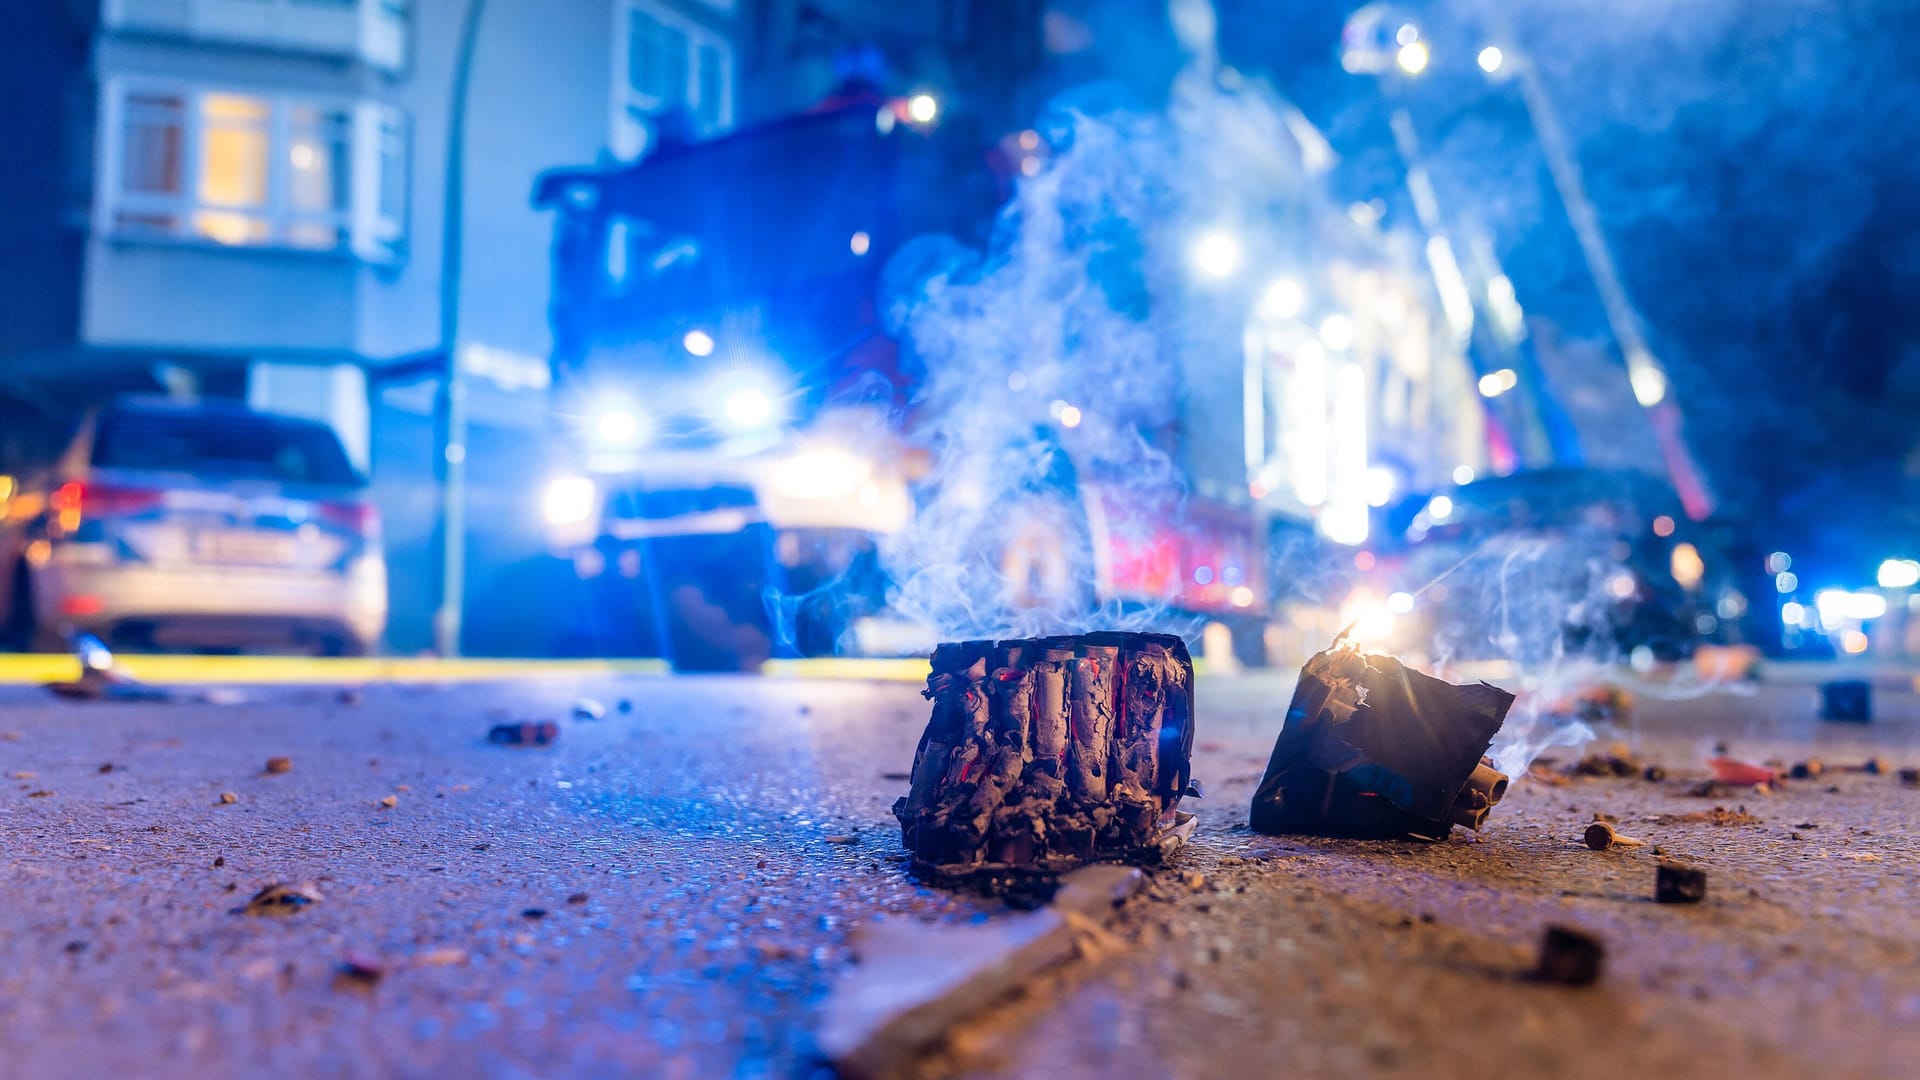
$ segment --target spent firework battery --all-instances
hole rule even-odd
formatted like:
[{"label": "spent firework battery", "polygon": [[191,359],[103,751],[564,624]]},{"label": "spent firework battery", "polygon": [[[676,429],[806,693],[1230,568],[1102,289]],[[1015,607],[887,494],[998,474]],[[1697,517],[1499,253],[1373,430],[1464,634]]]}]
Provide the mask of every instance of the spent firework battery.
[{"label": "spent firework battery", "polygon": [[1478,831],[1506,791],[1508,779],[1484,757],[1514,700],[1513,694],[1487,684],[1456,685],[1408,668],[1392,657],[1368,654],[1340,641],[1312,658],[1304,668],[1265,773],[1253,799],[1249,823],[1258,832],[1443,839],[1456,824]]},{"label": "spent firework battery", "polygon": [[948,875],[996,869],[1056,871],[1101,858],[1154,861],[1182,839],[1191,817],[1176,810],[1188,786],[1194,710],[1192,663],[1181,639],[1165,635],[1107,632],[1079,636],[947,643],[934,650],[926,693],[934,706],[915,756],[909,792],[893,806],[905,844],[920,865]]}]

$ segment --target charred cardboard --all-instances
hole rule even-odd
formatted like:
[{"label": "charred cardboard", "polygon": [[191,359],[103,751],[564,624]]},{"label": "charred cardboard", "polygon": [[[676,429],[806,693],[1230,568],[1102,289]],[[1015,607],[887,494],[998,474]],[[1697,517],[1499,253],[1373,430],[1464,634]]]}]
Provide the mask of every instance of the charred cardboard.
[{"label": "charred cardboard", "polygon": [[1350,644],[1337,643],[1305,665],[1265,773],[1252,801],[1250,825],[1260,832],[1443,839],[1457,822],[1476,829],[1504,792],[1507,779],[1482,761],[1515,698],[1511,693],[1485,683],[1457,685],[1408,668],[1392,657],[1366,654]]}]

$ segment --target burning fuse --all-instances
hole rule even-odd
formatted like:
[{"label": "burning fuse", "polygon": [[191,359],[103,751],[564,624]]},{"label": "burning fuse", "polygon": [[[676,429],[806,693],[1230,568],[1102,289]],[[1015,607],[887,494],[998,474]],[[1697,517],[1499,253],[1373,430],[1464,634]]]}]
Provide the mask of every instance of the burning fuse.
[{"label": "burning fuse", "polygon": [[1340,642],[1312,658],[1304,668],[1265,773],[1252,801],[1250,824],[1260,832],[1441,839],[1457,824],[1477,831],[1506,792],[1508,778],[1483,758],[1514,700],[1513,694],[1487,684],[1456,685],[1407,668],[1392,657],[1364,654],[1350,643]]},{"label": "burning fuse", "polygon": [[909,790],[893,807],[905,844],[920,865],[948,875],[1011,869],[1052,871],[1100,858],[1153,861],[1185,840],[1194,819],[1176,808],[1186,790],[1193,737],[1192,663],[1180,638],[1162,635],[1110,632],[1071,637],[947,643],[934,650],[926,694],[934,706],[916,753]]}]

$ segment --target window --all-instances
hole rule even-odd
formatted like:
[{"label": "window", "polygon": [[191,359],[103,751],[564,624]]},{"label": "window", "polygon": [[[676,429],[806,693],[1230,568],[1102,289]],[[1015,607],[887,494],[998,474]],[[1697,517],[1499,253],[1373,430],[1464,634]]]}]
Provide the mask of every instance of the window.
[{"label": "window", "polygon": [[631,0],[620,9],[622,34],[616,53],[616,109],[613,148],[625,156],[637,156],[646,141],[645,128],[650,120],[677,113],[693,127],[691,134],[712,134],[732,122],[732,47],[723,35],[648,0]]},{"label": "window", "polygon": [[389,72],[399,72],[407,61],[410,5],[406,0],[98,0],[103,25],[112,30],[350,59]]},{"label": "window", "polygon": [[375,104],[289,99],[225,91],[109,86],[108,117],[116,117],[109,153],[118,155],[118,169],[108,169],[101,201],[103,226],[115,236],[196,240],[227,246],[283,247],[326,252],[350,251],[370,261],[391,261],[403,253],[406,170],[405,127],[398,110]]}]

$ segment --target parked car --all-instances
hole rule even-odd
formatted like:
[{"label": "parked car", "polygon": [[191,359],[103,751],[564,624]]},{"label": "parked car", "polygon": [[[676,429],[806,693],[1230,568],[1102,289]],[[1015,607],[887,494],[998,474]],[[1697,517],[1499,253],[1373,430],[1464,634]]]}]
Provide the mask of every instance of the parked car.
[{"label": "parked car", "polygon": [[76,629],[96,634],[120,648],[293,649],[324,654],[365,654],[377,646],[387,619],[386,571],[377,513],[334,431],[323,423],[254,411],[232,402],[126,399],[88,416],[63,454],[46,471],[19,478],[0,510],[0,641],[14,649],[57,648]]}]

